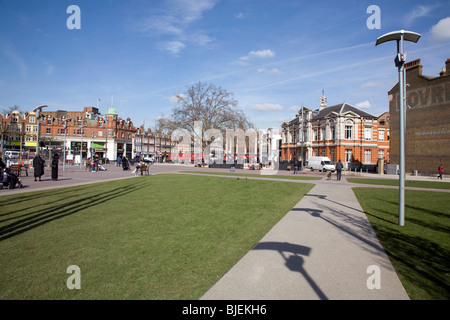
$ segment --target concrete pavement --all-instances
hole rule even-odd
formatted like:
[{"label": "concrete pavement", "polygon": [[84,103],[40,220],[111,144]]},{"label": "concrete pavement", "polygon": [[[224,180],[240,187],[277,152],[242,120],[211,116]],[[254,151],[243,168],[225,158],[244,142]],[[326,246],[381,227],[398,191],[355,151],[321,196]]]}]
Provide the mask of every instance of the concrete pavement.
[{"label": "concrete pavement", "polygon": [[[251,250],[200,299],[208,300],[261,300],[328,300],[405,299],[409,298],[396,273],[352,191],[350,185],[344,179],[340,181],[330,180],[314,181],[315,187],[265,235],[257,245]],[[372,279],[379,274],[381,289],[368,289],[376,282]]]}]

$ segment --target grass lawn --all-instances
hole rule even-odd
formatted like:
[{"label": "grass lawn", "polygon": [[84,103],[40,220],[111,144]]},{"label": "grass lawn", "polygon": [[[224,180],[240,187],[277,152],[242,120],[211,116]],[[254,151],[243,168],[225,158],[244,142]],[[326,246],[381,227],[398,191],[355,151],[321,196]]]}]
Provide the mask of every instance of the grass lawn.
[{"label": "grass lawn", "polygon": [[398,225],[398,190],[378,188],[359,188],[352,188],[373,227],[382,245],[387,253],[411,299],[424,300],[440,299],[445,300],[450,300],[450,193],[425,191],[405,190],[405,225],[402,227]]},{"label": "grass lawn", "polygon": [[280,179],[301,180],[320,180],[323,178],[321,177],[310,176],[294,175],[276,175],[252,174],[240,173],[222,172],[200,171],[181,171],[179,172],[190,173],[200,174],[217,175],[233,176],[244,177],[265,178]]},{"label": "grass lawn", "polygon": [[[427,188],[432,189],[445,189],[450,190],[450,182],[432,181],[410,180],[405,180],[405,187]],[[399,186],[399,180],[391,179],[378,179],[356,178],[347,178],[347,181],[351,183],[370,184],[374,185]]]},{"label": "grass lawn", "polygon": [[[155,300],[198,299],[246,253],[312,188],[313,184],[295,184],[272,181],[226,179],[211,177],[167,174],[134,178],[101,183],[0,197],[0,299],[151,299]],[[72,265],[79,266],[81,273],[81,290],[69,290],[65,284],[70,275],[66,269]]]}]

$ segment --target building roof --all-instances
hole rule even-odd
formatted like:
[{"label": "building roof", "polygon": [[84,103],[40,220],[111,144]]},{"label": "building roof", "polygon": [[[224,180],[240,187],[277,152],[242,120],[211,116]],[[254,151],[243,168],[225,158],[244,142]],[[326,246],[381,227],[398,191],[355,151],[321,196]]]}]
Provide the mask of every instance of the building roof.
[{"label": "building roof", "polygon": [[337,114],[342,115],[349,112],[356,114],[358,116],[365,118],[371,118],[376,119],[377,117],[362,110],[352,106],[351,105],[344,102],[345,103],[335,105],[333,106],[327,107],[319,111],[319,109],[313,111],[313,115],[312,120],[322,119],[333,113]]}]

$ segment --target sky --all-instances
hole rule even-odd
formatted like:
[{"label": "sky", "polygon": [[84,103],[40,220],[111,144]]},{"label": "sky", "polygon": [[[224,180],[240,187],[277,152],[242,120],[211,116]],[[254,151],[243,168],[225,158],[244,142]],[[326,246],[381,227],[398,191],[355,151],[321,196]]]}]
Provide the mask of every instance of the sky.
[{"label": "sky", "polygon": [[389,110],[387,92],[398,82],[398,73],[394,63],[397,48],[394,41],[375,46],[376,39],[385,33],[404,29],[422,34],[417,43],[405,42],[407,61],[421,59],[424,75],[438,76],[450,54],[450,1],[381,0],[363,1],[235,0],[102,0],[91,1],[63,0],[0,0],[0,111],[17,105],[24,111],[31,111],[38,105],[48,105],[47,111],[80,111],[86,106],[98,107],[103,115],[112,105],[123,119],[130,117],[134,125],[154,129],[157,118],[168,116],[177,105],[175,96],[186,92],[188,88],[199,81],[220,87],[233,95],[241,109],[257,129],[280,128],[283,122],[292,120],[302,105],[314,109],[318,108],[322,89],[330,106],[346,102],[376,116]]}]

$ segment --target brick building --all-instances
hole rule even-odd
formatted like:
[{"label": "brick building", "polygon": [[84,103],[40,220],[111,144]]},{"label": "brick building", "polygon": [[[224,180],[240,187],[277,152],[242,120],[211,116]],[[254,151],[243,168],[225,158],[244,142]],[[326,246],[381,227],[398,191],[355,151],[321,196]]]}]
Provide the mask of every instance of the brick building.
[{"label": "brick building", "polygon": [[[437,169],[440,164],[444,165],[444,170],[448,170],[450,163],[450,59],[445,60],[445,66],[437,77],[423,75],[420,59],[405,63],[406,75],[406,100],[407,104],[406,115],[406,125],[405,168],[407,173],[416,170],[420,173],[437,174]],[[398,83],[388,92],[390,113],[390,129],[391,135],[390,158],[392,164],[399,164],[399,87]]]},{"label": "brick building", "polygon": [[35,150],[36,144],[36,137],[37,129],[36,114],[33,112],[26,112],[22,114],[17,110],[13,110],[10,114],[0,115],[0,133],[1,153],[3,154],[4,150],[9,149],[15,149],[24,151]]},{"label": "brick building", "polygon": [[387,114],[377,117],[348,104],[344,103],[328,107],[326,105],[326,97],[322,95],[319,109],[314,110],[302,106],[294,119],[289,122],[282,123],[281,161],[301,161],[304,166],[309,158],[315,156],[328,156],[333,163],[341,159],[347,169],[364,169],[375,170],[379,158],[383,158],[385,162],[389,156],[389,129],[387,125]]}]

